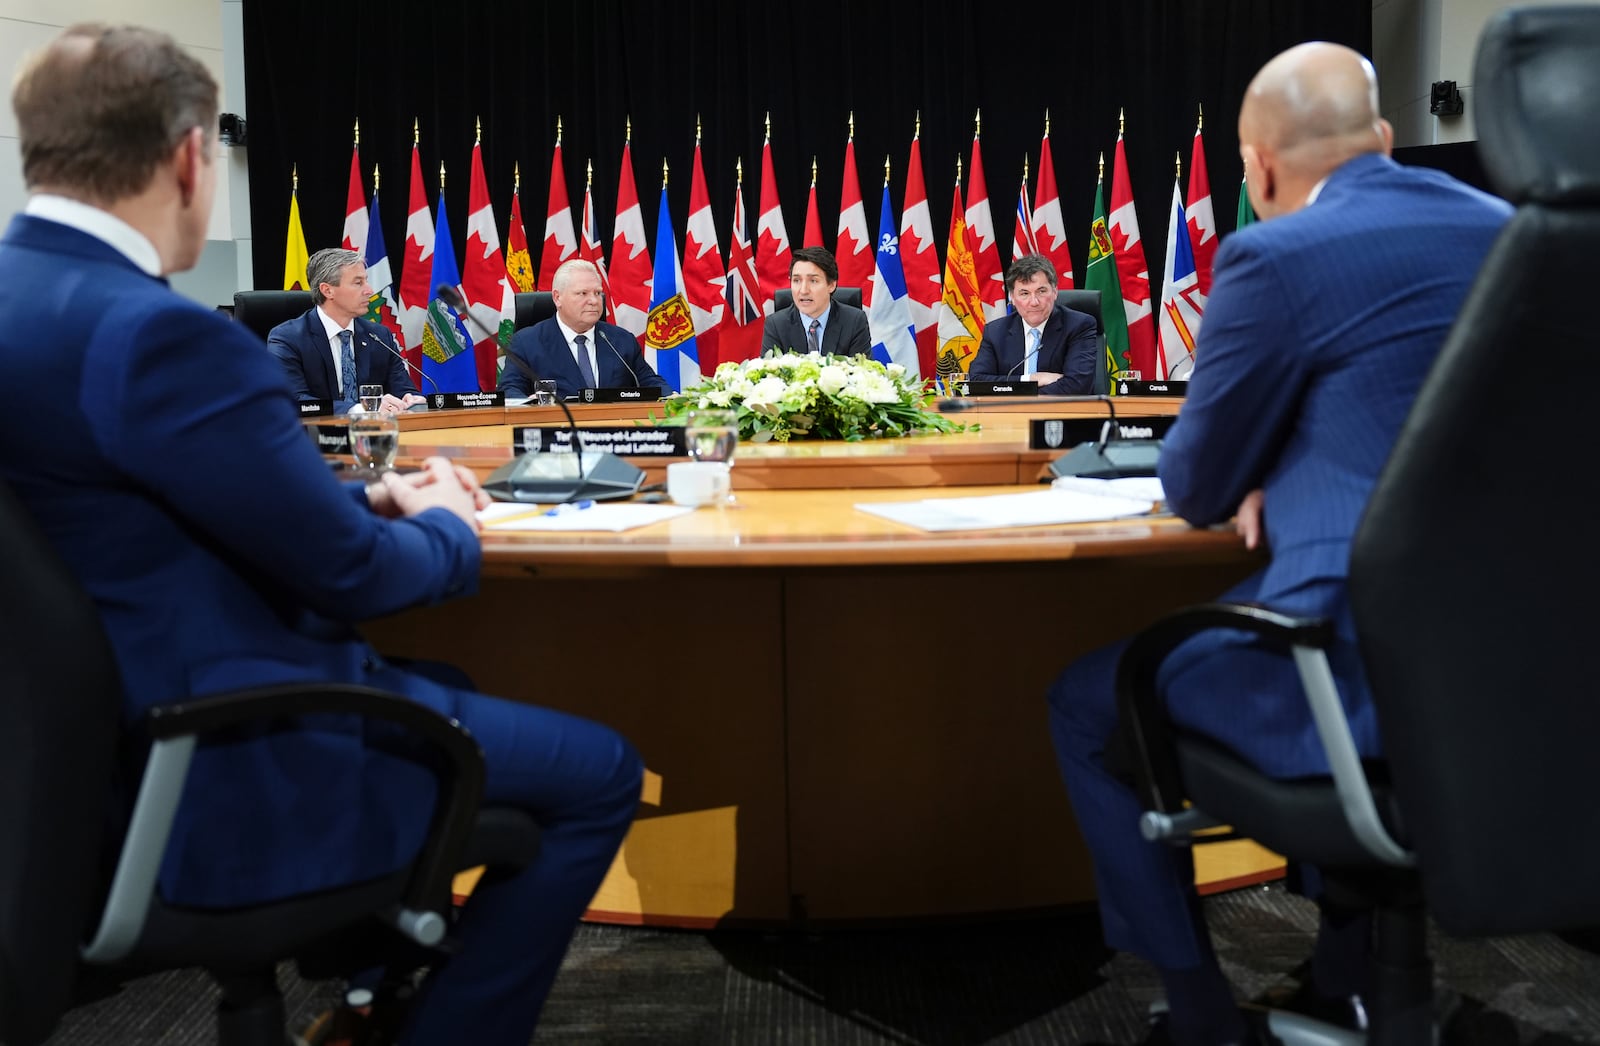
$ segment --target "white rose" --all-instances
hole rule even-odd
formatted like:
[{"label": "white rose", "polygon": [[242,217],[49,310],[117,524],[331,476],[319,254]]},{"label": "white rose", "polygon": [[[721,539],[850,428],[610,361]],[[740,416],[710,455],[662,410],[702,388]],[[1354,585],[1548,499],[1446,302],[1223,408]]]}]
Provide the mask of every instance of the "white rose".
[{"label": "white rose", "polygon": [[845,368],[835,365],[829,365],[822,368],[816,382],[817,386],[822,393],[829,396],[835,396],[841,392],[849,382],[850,374]]},{"label": "white rose", "polygon": [[744,396],[746,404],[751,410],[771,416],[778,414],[778,405],[786,389],[785,383],[781,377],[769,376],[762,379],[754,384]]}]

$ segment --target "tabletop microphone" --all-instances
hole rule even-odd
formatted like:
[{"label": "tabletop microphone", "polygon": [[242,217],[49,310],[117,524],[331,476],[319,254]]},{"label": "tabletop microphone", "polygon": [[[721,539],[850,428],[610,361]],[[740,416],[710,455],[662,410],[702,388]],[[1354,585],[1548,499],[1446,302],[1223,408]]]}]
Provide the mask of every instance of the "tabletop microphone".
[{"label": "tabletop microphone", "polygon": [[1092,478],[1114,478],[1136,476],[1155,476],[1162,444],[1160,439],[1124,439],[1117,421],[1113,399],[1106,394],[1058,397],[1058,401],[1101,402],[1107,406],[1108,418],[1103,425],[1098,439],[1083,442],[1051,463],[1048,471],[1055,476],[1076,476]]},{"label": "tabletop microphone", "polygon": [[629,372],[636,388],[642,387],[636,373],[626,360],[610,341],[601,327],[596,324],[595,330],[608,347]]},{"label": "tabletop microphone", "polygon": [[363,338],[367,344],[376,343],[401,360],[409,372],[414,371],[420,378],[433,386],[435,392],[441,391],[432,377],[428,375],[418,366],[405,357],[405,355],[379,338]]},{"label": "tabletop microphone", "polygon": [[1004,380],[1008,380],[1021,368],[1027,363],[1030,357],[1036,357],[1042,346],[1042,341],[1041,346],[1031,351],[1026,352],[1020,361],[1009,370],[1007,372]]}]

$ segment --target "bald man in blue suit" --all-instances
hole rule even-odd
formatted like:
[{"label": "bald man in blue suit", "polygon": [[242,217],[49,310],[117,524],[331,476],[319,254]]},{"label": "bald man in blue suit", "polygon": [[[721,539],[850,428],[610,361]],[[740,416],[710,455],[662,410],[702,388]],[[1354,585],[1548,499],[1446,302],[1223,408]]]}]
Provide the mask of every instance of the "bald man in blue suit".
[{"label": "bald man in blue suit", "polygon": [[[540,856],[519,872],[478,886],[455,929],[461,951],[434,968],[411,1012],[405,1042],[527,1044],[574,927],[612,860],[638,803],[642,765],[625,739],[598,723],[449,686],[387,661],[360,638],[357,622],[473,592],[482,557],[474,514],[482,490],[441,458],[408,479],[389,473],[381,485],[339,484],[304,433],[284,370],[248,330],[169,290],[164,275],[193,267],[204,245],[216,176],[217,86],[205,68],[168,37],[147,29],[74,26],[25,63],[12,91],[30,200],[0,240],[0,366],[17,387],[39,391],[0,413],[0,471],[96,603],[122,675],[124,718],[132,724],[152,705],[275,683],[358,683],[397,693],[467,725],[486,755],[485,801],[525,808],[543,827]],[[375,878],[412,860],[433,812],[434,779],[384,732],[344,719],[199,747],[160,871],[159,889],[169,904],[204,907],[245,905]]]},{"label": "bald man in blue suit", "polygon": [[[1388,155],[1393,131],[1379,115],[1374,69],[1355,51],[1329,44],[1305,44],[1272,59],[1251,82],[1238,125],[1250,199],[1264,221],[1231,234],[1221,245],[1186,402],[1162,449],[1160,473],[1171,508],[1197,526],[1216,524],[1237,513],[1237,526],[1252,547],[1264,537],[1273,554],[1268,566],[1220,598],[1333,619],[1339,636],[1330,658],[1361,754],[1380,750],[1375,718],[1358,657],[1345,585],[1350,540],[1381,467],[1509,206],[1436,172],[1398,166]],[[1251,1034],[1218,967],[1195,896],[1189,850],[1143,841],[1137,828],[1141,803],[1105,766],[1105,750],[1116,723],[1113,676],[1123,643],[1089,654],[1068,668],[1049,693],[1052,735],[1075,813],[1093,855],[1106,941],[1150,960],[1160,972],[1170,1008],[1168,1032],[1175,1043],[1248,1042]],[[1274,776],[1293,777],[1328,772],[1292,662],[1235,632],[1198,636],[1168,658],[1159,680],[1173,719],[1215,739]],[[1313,968],[1324,996],[1342,996],[1358,990],[1365,943],[1359,922],[1326,923]]]}]

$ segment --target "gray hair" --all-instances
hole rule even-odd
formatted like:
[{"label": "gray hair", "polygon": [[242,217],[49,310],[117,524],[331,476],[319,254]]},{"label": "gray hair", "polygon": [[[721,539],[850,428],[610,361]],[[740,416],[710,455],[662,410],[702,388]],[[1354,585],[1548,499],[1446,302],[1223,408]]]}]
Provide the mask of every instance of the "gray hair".
[{"label": "gray hair", "polygon": [[592,261],[579,258],[573,258],[561,264],[557,269],[552,278],[551,285],[554,291],[565,292],[570,285],[573,277],[581,272],[587,272],[599,277],[598,269]]},{"label": "gray hair", "polygon": [[1058,287],[1056,270],[1050,260],[1042,255],[1036,253],[1022,256],[1014,261],[1005,272],[1005,286],[1008,296],[1018,283],[1030,281],[1033,277],[1041,273],[1045,275],[1050,286]]},{"label": "gray hair", "polygon": [[309,258],[307,269],[308,284],[315,304],[320,305],[326,300],[319,287],[324,283],[338,286],[341,280],[343,269],[354,264],[363,264],[363,258],[357,251],[340,248],[326,248],[318,251]]}]

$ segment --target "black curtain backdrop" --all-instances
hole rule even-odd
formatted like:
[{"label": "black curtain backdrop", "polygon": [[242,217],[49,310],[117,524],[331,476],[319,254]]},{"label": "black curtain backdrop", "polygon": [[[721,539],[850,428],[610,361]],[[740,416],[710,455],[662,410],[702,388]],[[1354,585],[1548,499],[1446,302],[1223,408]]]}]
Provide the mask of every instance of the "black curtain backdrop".
[{"label": "black curtain backdrop", "polygon": [[944,245],[957,157],[970,164],[975,111],[982,109],[982,157],[1002,262],[1009,262],[1016,196],[1026,155],[1032,196],[1047,109],[1058,186],[1078,280],[1085,262],[1099,153],[1105,152],[1108,201],[1119,108],[1126,110],[1126,147],[1153,292],[1159,294],[1176,154],[1183,156],[1185,194],[1197,106],[1203,106],[1206,157],[1219,229],[1232,229],[1240,178],[1235,119],[1244,88],[1263,61],[1295,42],[1326,38],[1370,54],[1371,0],[1135,0],[1031,9],[958,2],[815,2],[801,6],[624,0],[514,5],[468,0],[458,5],[366,0],[330,7],[321,0],[246,0],[243,8],[255,281],[259,288],[280,286],[292,165],[298,164],[300,213],[310,250],[339,243],[343,224],[354,122],[359,117],[364,189],[370,198],[373,165],[380,165],[383,231],[397,281],[404,245],[413,118],[420,122],[420,159],[430,205],[436,212],[440,161],[445,163],[447,211],[458,258],[464,243],[474,121],[481,118],[483,159],[502,244],[506,238],[515,163],[521,166],[521,204],[535,267],[543,234],[557,116],[562,119],[564,169],[575,222],[580,221],[586,162],[593,160],[593,194],[601,241],[608,255],[626,121],[631,116],[634,173],[653,258],[663,158],[670,164],[669,203],[679,244],[684,232],[697,116],[703,121],[702,151],[719,244],[726,259],[738,161],[742,157],[749,234],[756,236],[764,117],[771,113],[772,149],[786,226],[793,245],[800,245],[813,155],[825,246],[835,244],[848,117],[854,112],[856,156],[870,235],[877,235],[885,155],[892,161],[891,196],[898,227],[915,119],[921,113],[921,149],[935,234]]}]

